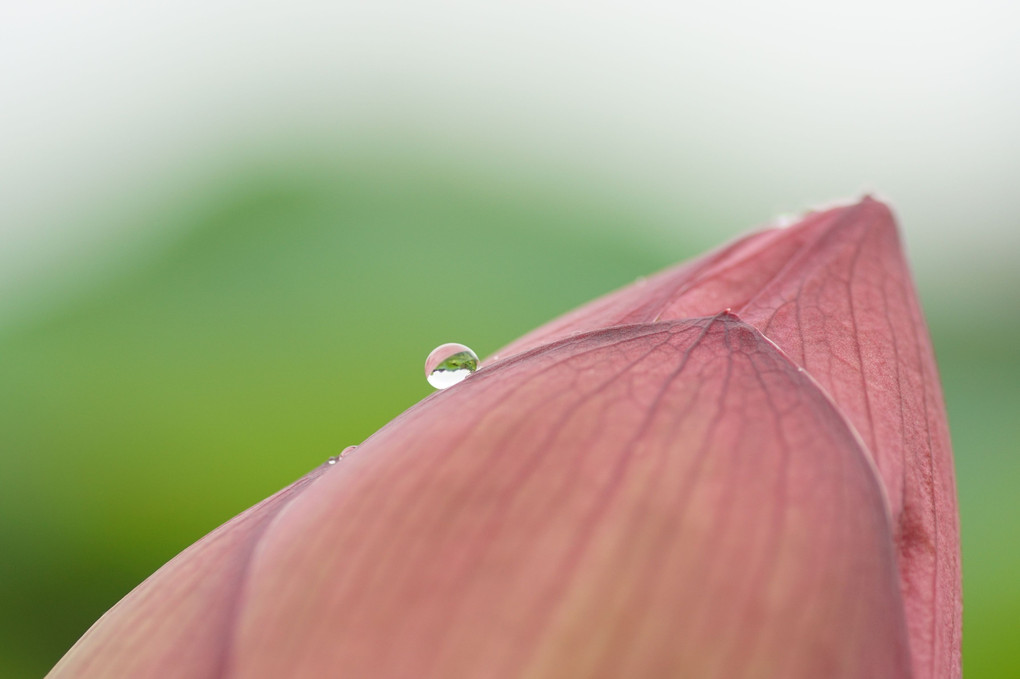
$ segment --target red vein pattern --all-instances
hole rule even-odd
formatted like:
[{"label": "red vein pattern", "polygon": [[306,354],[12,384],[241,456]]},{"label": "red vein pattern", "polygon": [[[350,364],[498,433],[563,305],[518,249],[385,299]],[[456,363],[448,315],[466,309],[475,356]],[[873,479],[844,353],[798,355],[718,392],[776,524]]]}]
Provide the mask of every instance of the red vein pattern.
[{"label": "red vein pattern", "polygon": [[913,677],[959,677],[962,611],[959,525],[950,437],[934,354],[892,214],[886,205],[867,197],[858,204],[809,214],[799,223],[785,229],[772,229],[752,234],[695,261],[664,272],[602,298],[535,331],[499,353],[504,357],[579,330],[707,315],[730,309],[761,331],[819,383],[866,442],[866,450],[878,468],[889,503],[911,642]]}]

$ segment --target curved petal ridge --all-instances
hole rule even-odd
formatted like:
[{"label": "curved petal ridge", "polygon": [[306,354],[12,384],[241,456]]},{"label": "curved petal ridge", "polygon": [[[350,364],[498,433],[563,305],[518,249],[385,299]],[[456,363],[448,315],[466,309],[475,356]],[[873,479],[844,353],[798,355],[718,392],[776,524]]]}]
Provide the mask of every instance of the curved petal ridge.
[{"label": "curved petal ridge", "polygon": [[867,444],[866,448],[880,474],[892,513],[903,593],[910,626],[915,673],[919,677],[959,676],[962,609],[958,514],[950,438],[934,354],[893,216],[885,204],[868,197],[856,204],[813,213],[791,227],[755,232],[709,255],[665,271],[641,283],[630,285],[537,330],[500,352],[504,356],[585,328],[705,316],[732,309],[782,349],[791,359],[811,373]]},{"label": "curved petal ridge", "polygon": [[740,311],[742,317],[762,331],[817,379],[865,441],[878,469],[890,501],[903,591],[910,630],[915,676],[922,677],[960,676],[960,592],[959,535],[951,447],[934,354],[891,210],[878,201],[867,199],[844,210],[842,219],[813,242]]},{"label": "curved petal ridge", "polygon": [[754,328],[727,314],[718,317],[616,327],[567,338],[481,370],[462,383],[426,399],[369,439],[273,523],[251,565],[245,608],[237,628],[234,676],[317,676],[339,667],[355,677],[591,677],[676,675],[715,677],[910,677],[909,657],[888,514],[877,477],[855,434],[815,384]]}]

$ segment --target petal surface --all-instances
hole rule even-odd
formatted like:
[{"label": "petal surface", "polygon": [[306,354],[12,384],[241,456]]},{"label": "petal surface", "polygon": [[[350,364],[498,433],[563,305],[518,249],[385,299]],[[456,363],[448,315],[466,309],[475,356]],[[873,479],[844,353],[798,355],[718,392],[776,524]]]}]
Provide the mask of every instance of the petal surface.
[{"label": "petal surface", "polygon": [[[716,318],[624,326],[568,338],[499,363],[417,404],[290,498],[250,545],[251,529],[235,521],[223,531],[245,531],[245,568],[226,567],[238,585],[231,611],[207,631],[227,649],[212,672],[226,677],[676,677],[908,677],[910,660],[889,517],[881,485],[859,439],[815,382],[753,328],[726,314]],[[224,565],[199,544],[141,586],[135,599],[176,597],[180,569],[211,577]],[[125,629],[122,607],[135,605],[129,597],[89,633],[107,640]],[[189,610],[167,604],[160,610],[167,628],[196,619]],[[78,666],[72,656],[65,669],[76,676],[110,676],[105,665]]]},{"label": "petal surface", "polygon": [[882,203],[867,197],[857,204],[809,214],[799,224],[756,232],[710,254],[613,293],[536,330],[498,353],[505,357],[574,332],[623,324],[709,315],[730,309],[762,332],[819,382],[864,440],[888,495],[911,639],[914,673],[917,678],[961,676],[960,652],[962,612],[959,525],[951,447],[946,414],[933,349],[891,211]]},{"label": "petal surface", "polygon": [[868,200],[840,212],[834,226],[810,243],[756,297],[740,307],[740,314],[769,337],[820,382],[862,436],[880,472],[890,502],[912,650],[915,677],[959,677],[962,673],[960,654],[962,612],[959,525],[950,435],[933,349],[891,212],[878,201]]}]

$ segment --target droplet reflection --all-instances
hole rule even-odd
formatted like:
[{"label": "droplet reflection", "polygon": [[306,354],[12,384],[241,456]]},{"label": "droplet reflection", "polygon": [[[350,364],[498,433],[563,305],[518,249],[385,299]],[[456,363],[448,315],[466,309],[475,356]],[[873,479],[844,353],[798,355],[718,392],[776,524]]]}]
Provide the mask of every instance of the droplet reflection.
[{"label": "droplet reflection", "polygon": [[437,389],[445,389],[462,381],[478,368],[478,357],[471,349],[461,344],[453,343],[446,343],[433,350],[426,359],[425,368],[425,374],[430,385]]}]

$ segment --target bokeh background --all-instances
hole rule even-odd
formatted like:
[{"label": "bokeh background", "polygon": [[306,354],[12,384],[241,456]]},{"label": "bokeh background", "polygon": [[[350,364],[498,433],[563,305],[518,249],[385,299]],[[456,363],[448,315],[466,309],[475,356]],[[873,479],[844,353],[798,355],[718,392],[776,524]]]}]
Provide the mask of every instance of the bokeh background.
[{"label": "bokeh background", "polygon": [[429,392],[421,369],[428,350],[445,341],[465,342],[483,355],[577,304],[785,214],[870,191],[892,202],[900,218],[939,357],[954,438],[963,529],[965,589],[964,664],[968,678],[1019,676],[1020,547],[1017,540],[1020,343],[1020,42],[1017,11],[1007,2],[797,2],[668,3],[664,2],[325,2],[38,0],[0,7],[0,677],[41,676],[97,617],[157,567],[210,529],[370,433]]}]

